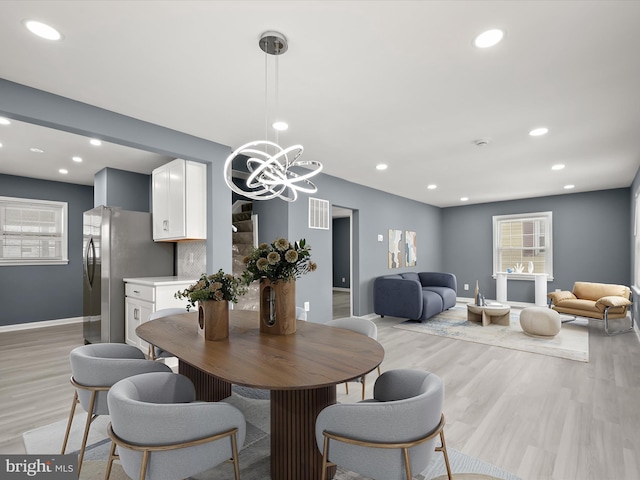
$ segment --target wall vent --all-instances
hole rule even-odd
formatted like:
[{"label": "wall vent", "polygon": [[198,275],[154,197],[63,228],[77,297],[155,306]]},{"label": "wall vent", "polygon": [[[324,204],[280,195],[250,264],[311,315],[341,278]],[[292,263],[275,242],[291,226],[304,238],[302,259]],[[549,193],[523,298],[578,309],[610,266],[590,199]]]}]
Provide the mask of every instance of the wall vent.
[{"label": "wall vent", "polygon": [[329,201],[326,200],[309,197],[309,228],[314,229],[320,229],[329,230],[330,223],[329,220],[330,216],[329,214],[330,210]]}]

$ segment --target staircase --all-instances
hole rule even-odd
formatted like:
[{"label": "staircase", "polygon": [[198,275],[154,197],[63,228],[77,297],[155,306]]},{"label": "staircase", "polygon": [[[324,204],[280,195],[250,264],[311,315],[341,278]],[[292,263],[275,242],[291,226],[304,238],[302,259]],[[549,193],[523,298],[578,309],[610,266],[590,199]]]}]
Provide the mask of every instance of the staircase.
[{"label": "staircase", "polygon": [[[252,247],[258,246],[254,244],[254,235],[256,235],[257,221],[257,217],[252,213],[252,202],[243,202],[238,205],[234,205],[234,213],[232,213],[232,223],[236,229],[232,236],[232,251],[233,275],[240,275],[244,271],[245,265],[243,260],[245,256],[249,254]],[[238,302],[233,309],[250,310],[259,310],[259,283],[253,282],[249,287],[248,293],[240,297]]]}]

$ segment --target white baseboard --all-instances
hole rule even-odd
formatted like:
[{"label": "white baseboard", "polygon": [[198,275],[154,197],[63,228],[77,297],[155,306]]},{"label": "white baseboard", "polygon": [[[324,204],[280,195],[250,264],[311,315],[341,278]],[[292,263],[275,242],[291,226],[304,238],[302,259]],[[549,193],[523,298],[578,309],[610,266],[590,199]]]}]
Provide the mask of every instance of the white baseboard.
[{"label": "white baseboard", "polygon": [[0,326],[0,333],[23,330],[39,328],[62,325],[67,324],[80,323],[83,321],[83,317],[72,317],[68,318],[55,320],[39,321],[20,324],[16,324],[3,326]]}]

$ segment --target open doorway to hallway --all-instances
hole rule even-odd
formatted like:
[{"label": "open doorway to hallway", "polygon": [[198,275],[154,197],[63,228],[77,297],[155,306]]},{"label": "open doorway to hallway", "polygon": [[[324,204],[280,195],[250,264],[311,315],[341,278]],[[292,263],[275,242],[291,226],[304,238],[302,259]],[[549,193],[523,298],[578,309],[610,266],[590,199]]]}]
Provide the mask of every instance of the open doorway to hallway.
[{"label": "open doorway to hallway", "polygon": [[333,273],[333,318],[338,318],[351,316],[353,311],[352,305],[353,305],[352,285],[353,277],[352,273],[353,269],[353,212],[351,209],[337,206],[332,206],[332,253],[333,259],[332,263]]}]

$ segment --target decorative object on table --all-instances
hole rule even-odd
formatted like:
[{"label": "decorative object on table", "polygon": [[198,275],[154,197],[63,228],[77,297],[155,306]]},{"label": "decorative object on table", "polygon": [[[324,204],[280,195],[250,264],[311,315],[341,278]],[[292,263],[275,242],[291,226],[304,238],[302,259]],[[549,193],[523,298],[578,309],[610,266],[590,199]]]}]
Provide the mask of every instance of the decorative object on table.
[{"label": "decorative object on table", "polygon": [[229,332],[229,302],[238,302],[238,296],[244,294],[246,289],[240,278],[230,274],[225,274],[221,268],[216,274],[209,275],[203,273],[198,282],[184,290],[176,292],[174,297],[178,299],[188,299],[187,311],[197,303],[199,332],[208,340],[214,341],[228,338]]},{"label": "decorative object on table", "polygon": [[[294,145],[283,149],[278,143],[278,130],[285,130],[289,127],[283,122],[276,118],[272,125],[276,131],[275,142],[269,141],[267,131],[265,133],[265,140],[258,140],[244,144],[231,153],[225,162],[224,168],[226,185],[233,191],[252,200],[267,200],[278,197],[291,203],[296,200],[299,192],[308,193],[316,193],[317,187],[308,179],[319,173],[324,166],[316,160],[299,161],[304,149],[302,145]],[[284,54],[288,48],[287,39],[280,32],[264,32],[259,39],[259,46],[265,54],[265,93],[267,90],[267,61],[270,55],[275,58],[275,116],[278,112],[278,56]],[[232,177],[234,160],[242,161],[245,165],[234,167],[238,170],[248,170],[249,175],[246,181],[246,188],[242,188],[235,183]],[[268,113],[265,106],[265,130],[268,123]]]},{"label": "decorative object on table", "polygon": [[479,284],[477,279],[476,283],[474,297],[474,303],[477,305],[479,305],[478,301],[479,297]]},{"label": "decorative object on table", "polygon": [[262,333],[268,333],[284,335],[295,333],[296,329],[296,313],[295,280],[306,273],[316,270],[317,266],[311,259],[310,248],[305,239],[292,243],[282,237],[270,244],[261,243],[257,248],[253,248],[244,260],[246,267],[242,275],[242,282],[247,285],[256,280],[260,281],[260,329]]},{"label": "decorative object on table", "polygon": [[528,271],[529,273],[533,273],[534,271],[534,265],[533,261],[529,261],[528,266]]},{"label": "decorative object on table", "polygon": [[523,273],[524,269],[524,265],[521,263],[517,263],[514,267],[515,274],[516,273]]},{"label": "decorative object on table", "polygon": [[389,268],[398,268],[402,267],[402,230],[389,229],[388,261]]},{"label": "decorative object on table", "polygon": [[506,268],[506,273],[513,273],[514,271],[514,269],[510,268]]},{"label": "decorative object on table", "polygon": [[405,267],[412,267],[417,265],[417,236],[416,232],[412,231],[405,231],[404,247],[405,249],[404,253],[405,257]]}]

